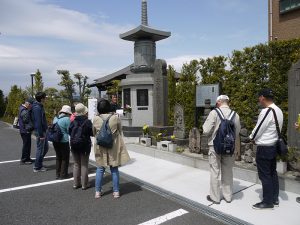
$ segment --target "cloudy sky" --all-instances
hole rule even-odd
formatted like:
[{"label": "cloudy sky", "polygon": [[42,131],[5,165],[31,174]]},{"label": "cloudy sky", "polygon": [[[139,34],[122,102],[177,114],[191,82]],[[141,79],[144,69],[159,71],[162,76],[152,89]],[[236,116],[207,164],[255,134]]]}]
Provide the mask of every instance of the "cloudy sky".
[{"label": "cloudy sky", "polygon": [[[6,95],[9,91],[11,86],[15,84],[24,88],[31,85],[30,74],[38,69],[42,72],[45,87],[56,87],[59,82],[59,77],[56,72],[59,68],[69,70],[71,74],[80,73],[89,77],[89,82],[127,66],[133,62],[133,43],[125,41],[119,38],[119,34],[134,28],[140,24],[141,0],[0,0],[0,88]],[[235,49],[240,49],[260,43],[265,43],[268,38],[268,23],[267,0],[148,0],[148,10],[149,26],[171,32],[171,37],[157,43],[157,58],[166,59],[167,63],[174,65],[179,72],[183,63],[197,58],[218,55],[228,55]]]}]

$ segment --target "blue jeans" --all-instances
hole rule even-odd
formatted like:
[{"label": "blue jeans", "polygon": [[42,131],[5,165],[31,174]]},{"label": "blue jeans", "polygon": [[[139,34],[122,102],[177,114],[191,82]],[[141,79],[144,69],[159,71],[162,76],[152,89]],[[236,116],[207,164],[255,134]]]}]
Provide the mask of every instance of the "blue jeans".
[{"label": "blue jeans", "polygon": [[[101,192],[103,180],[103,176],[105,171],[105,167],[97,167],[96,173],[95,188],[97,192]],[[113,192],[119,192],[119,174],[118,167],[114,167],[110,166],[111,173],[112,177],[113,187]]]},{"label": "blue jeans", "polygon": [[47,154],[48,150],[48,140],[46,135],[45,134],[45,139],[42,139],[41,141],[40,137],[37,136],[36,139],[37,147],[36,154],[36,158],[35,162],[34,169],[41,169],[43,166],[43,160],[45,155]]},{"label": "blue jeans", "polygon": [[257,168],[260,181],[261,179],[263,194],[263,202],[267,204],[273,204],[273,202],[278,201],[279,189],[279,185],[277,173],[276,168],[276,155],[277,153],[276,146],[258,146],[257,149],[256,158]]}]

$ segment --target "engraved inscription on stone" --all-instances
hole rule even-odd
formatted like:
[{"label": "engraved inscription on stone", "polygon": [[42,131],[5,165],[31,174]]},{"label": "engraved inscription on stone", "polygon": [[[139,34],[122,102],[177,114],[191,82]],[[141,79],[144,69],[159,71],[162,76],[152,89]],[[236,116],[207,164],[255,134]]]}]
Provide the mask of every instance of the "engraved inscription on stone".
[{"label": "engraved inscription on stone", "polygon": [[175,104],[174,109],[174,133],[175,137],[176,137],[180,139],[184,139],[185,137],[185,130],[184,115],[184,111],[183,107],[179,104]]}]

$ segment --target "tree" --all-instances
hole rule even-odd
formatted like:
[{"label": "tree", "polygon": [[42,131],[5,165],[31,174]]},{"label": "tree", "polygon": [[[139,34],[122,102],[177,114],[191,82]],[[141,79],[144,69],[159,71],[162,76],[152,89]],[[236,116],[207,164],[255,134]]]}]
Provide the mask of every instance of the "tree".
[{"label": "tree", "polygon": [[6,107],[4,96],[3,92],[4,91],[0,90],[0,116],[1,118],[4,114]]},{"label": "tree", "polygon": [[61,82],[57,85],[64,87],[64,91],[63,89],[60,93],[63,98],[67,99],[71,107],[75,106],[74,105],[73,94],[75,94],[75,84],[73,80],[71,79],[70,74],[68,70],[57,70],[57,74],[61,76]]},{"label": "tree", "polygon": [[28,96],[26,96],[24,91],[20,88],[17,87],[17,85],[15,85],[11,87],[11,90],[8,96],[8,100],[7,105],[4,116],[14,118],[12,117],[16,117],[18,115],[19,107],[25,100]]},{"label": "tree", "polygon": [[168,108],[168,117],[169,125],[172,126],[174,125],[174,107],[176,103],[176,79],[175,75],[176,71],[175,71],[174,67],[170,66],[169,65],[167,74],[168,82],[168,103],[169,101]]},{"label": "tree", "polygon": [[38,68],[37,70],[34,77],[35,81],[34,85],[34,89],[35,93],[40,92],[42,92],[44,88],[44,84],[42,80],[42,76],[40,71],[39,70]]},{"label": "tree", "polygon": [[78,73],[74,74],[74,78],[78,81],[75,82],[78,87],[79,91],[80,101],[85,104],[87,103],[87,99],[91,92],[92,91],[88,88],[88,84],[87,82],[88,78],[87,76],[83,76],[81,73]]},{"label": "tree", "polygon": [[195,109],[196,105],[195,100],[196,89],[197,79],[197,73],[199,69],[199,63],[197,60],[193,60],[188,64],[184,64],[182,68],[181,75],[178,83],[176,87],[176,97],[177,103],[178,103],[183,106],[184,110],[184,116],[186,131],[186,135],[193,126],[194,128],[195,122]]},{"label": "tree", "polygon": [[47,88],[44,90],[47,96],[47,100],[45,103],[45,108],[46,116],[48,121],[52,121],[53,117],[57,114],[63,105],[67,104],[66,100],[62,100],[64,99],[59,95],[59,91],[55,88]]}]

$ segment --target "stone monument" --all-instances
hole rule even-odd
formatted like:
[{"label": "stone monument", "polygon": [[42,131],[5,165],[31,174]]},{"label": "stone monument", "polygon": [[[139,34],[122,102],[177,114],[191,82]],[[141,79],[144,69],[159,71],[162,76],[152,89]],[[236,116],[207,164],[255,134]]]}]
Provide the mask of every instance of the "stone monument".
[{"label": "stone monument", "polygon": [[185,132],[185,126],[184,115],[184,111],[183,107],[179,104],[176,103],[174,107],[174,130],[173,134],[174,134],[176,138],[183,139],[186,137]]},{"label": "stone monument", "polygon": [[295,130],[294,123],[297,122],[298,115],[300,114],[300,103],[299,99],[300,93],[300,59],[297,63],[292,66],[289,72],[288,77],[288,136],[288,143],[289,147],[296,147],[300,150],[300,132]]},{"label": "stone monument", "polygon": [[[200,145],[201,151],[203,154],[204,155],[208,155],[209,148],[208,145],[208,136],[202,134],[200,138],[200,143],[201,143]],[[204,114],[201,118],[202,123],[204,124],[205,121],[211,110],[211,101],[210,99],[206,99],[205,101],[205,105]]]},{"label": "stone monument", "polygon": [[190,152],[199,154],[201,153],[200,144],[200,133],[198,128],[195,127],[191,129],[189,135],[189,148]]},{"label": "stone monument", "polygon": [[130,69],[132,74],[126,76],[126,78],[121,81],[120,85],[122,88],[123,97],[122,95],[123,105],[128,103],[131,107],[132,113],[131,123],[126,123],[131,127],[141,128],[144,124],[155,127],[163,127],[167,125],[167,115],[168,95],[167,74],[166,70],[167,66],[165,61],[156,59],[156,42],[167,38],[172,34],[169,32],[158,30],[148,26],[147,5],[147,0],[142,0],[142,14],[141,25],[131,30],[120,35],[121,39],[134,42],[134,62]]}]

